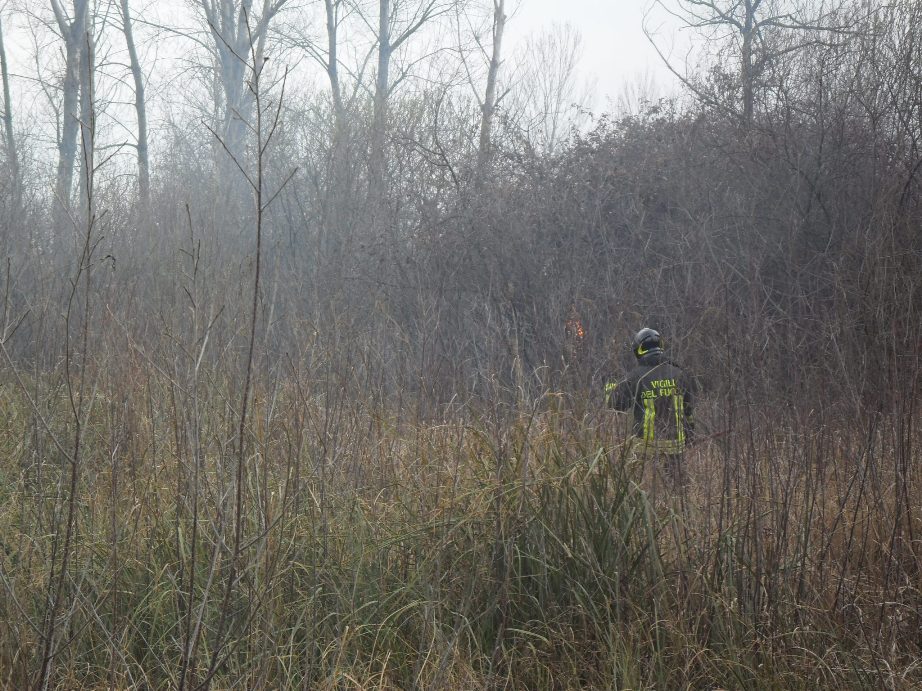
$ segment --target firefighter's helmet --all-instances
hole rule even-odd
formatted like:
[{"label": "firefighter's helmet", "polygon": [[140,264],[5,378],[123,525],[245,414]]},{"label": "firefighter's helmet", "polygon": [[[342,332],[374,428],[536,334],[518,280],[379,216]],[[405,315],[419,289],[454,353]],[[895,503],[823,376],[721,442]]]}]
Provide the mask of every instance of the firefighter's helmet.
[{"label": "firefighter's helmet", "polygon": [[643,328],[635,334],[632,340],[632,348],[636,357],[639,358],[652,353],[663,353],[663,341],[660,334],[656,331],[650,328]]}]

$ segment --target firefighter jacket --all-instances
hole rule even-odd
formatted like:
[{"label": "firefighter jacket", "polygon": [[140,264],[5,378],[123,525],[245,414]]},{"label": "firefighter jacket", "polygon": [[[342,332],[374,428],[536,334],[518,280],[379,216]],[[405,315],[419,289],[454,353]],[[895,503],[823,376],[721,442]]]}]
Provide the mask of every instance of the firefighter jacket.
[{"label": "firefighter jacket", "polygon": [[634,418],[633,432],[641,440],[646,451],[674,455],[684,452],[686,445],[692,438],[694,429],[692,419],[692,383],[681,368],[665,358],[662,352],[654,352],[642,357],[635,368],[620,382],[609,382],[605,388],[606,404],[616,410],[625,411],[632,410]]}]

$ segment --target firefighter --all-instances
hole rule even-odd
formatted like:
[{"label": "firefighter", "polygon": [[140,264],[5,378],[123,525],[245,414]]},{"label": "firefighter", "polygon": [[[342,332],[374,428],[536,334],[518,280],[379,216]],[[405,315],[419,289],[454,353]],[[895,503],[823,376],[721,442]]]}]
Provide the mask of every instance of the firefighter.
[{"label": "firefighter", "polygon": [[605,387],[605,401],[608,406],[619,411],[633,410],[634,422],[635,448],[645,457],[652,457],[662,463],[667,474],[674,482],[685,484],[683,455],[687,446],[693,439],[694,429],[692,421],[692,383],[682,369],[665,357],[662,338],[658,332],[649,328],[643,328],[632,338],[632,349],[638,363],[621,382],[608,382]]}]

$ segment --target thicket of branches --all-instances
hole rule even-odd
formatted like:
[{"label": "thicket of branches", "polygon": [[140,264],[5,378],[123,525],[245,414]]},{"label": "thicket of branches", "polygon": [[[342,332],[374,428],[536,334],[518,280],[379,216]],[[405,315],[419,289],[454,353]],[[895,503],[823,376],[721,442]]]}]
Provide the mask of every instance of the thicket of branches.
[{"label": "thicket of branches", "polygon": [[[708,371],[723,367],[727,345],[739,363],[762,362],[752,384],[775,396],[801,373],[820,379],[825,395],[864,406],[918,350],[917,309],[919,123],[916,6],[841,9],[814,25],[776,20],[762,28],[748,79],[734,67],[733,45],[712,38],[716,60],[687,78],[693,101],[654,103],[639,112],[599,117],[583,132],[544,141],[545,112],[530,121],[519,91],[536,91],[537,78],[497,57],[496,74],[490,70],[498,17],[509,9],[426,3],[391,8],[391,31],[429,46],[402,54],[404,71],[388,85],[330,68],[329,53],[359,15],[367,25],[380,7],[332,3],[329,10],[340,34],[312,35],[324,13],[273,2],[250,15],[230,3],[202,3],[202,73],[215,66],[213,119],[187,112],[159,126],[150,178],[140,187],[128,153],[139,137],[122,140],[107,133],[107,148],[93,156],[98,225],[96,259],[111,258],[104,280],[114,292],[106,307],[133,330],[149,331],[167,294],[179,303],[177,267],[189,241],[199,249],[206,282],[218,297],[231,295],[252,262],[251,230],[256,214],[244,178],[255,170],[254,138],[241,133],[255,121],[245,64],[271,53],[263,79],[279,105],[277,126],[262,158],[275,199],[265,212],[267,282],[260,298],[274,352],[296,351],[306,338],[297,325],[373,354],[390,389],[428,387],[425,397],[444,402],[494,373],[528,378],[580,365],[582,382],[618,365],[623,338],[639,324],[654,323],[668,335],[682,357]],[[3,235],[13,274],[11,302],[27,316],[21,330],[24,353],[34,349],[34,323],[45,323],[42,301],[70,258],[84,183],[51,196],[41,155],[22,155],[38,142],[19,137],[15,122],[7,145]],[[110,71],[122,56],[109,6],[86,5],[82,82],[71,100],[84,103],[73,119],[86,132],[93,69]],[[335,91],[279,90],[286,64],[305,52],[327,65]],[[573,310],[587,323],[589,343],[576,362],[567,348],[564,322]],[[132,131],[137,118],[108,102],[93,122]],[[238,301],[215,299],[216,330],[230,339]],[[67,168],[85,161],[63,135],[57,147],[59,186]],[[455,27],[458,39],[450,47],[412,30],[428,22],[440,30]],[[566,104],[568,73],[544,89]],[[50,102],[69,85],[44,74]],[[565,36],[543,52],[566,64]],[[89,62],[95,45],[107,45],[113,62]],[[483,90],[490,87],[494,103],[484,106]],[[233,26],[218,26],[218,8]]]}]

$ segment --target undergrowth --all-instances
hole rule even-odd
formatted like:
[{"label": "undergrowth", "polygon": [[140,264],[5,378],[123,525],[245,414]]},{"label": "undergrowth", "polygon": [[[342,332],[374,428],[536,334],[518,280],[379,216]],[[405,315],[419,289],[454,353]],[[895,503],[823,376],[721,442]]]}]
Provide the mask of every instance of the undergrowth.
[{"label": "undergrowth", "polygon": [[[248,431],[242,562],[225,598],[233,517],[233,401],[214,383],[184,390],[152,371],[130,381],[101,372],[87,423],[75,507],[75,528],[56,627],[62,634],[53,658],[53,688],[605,688],[911,688],[921,683],[920,626],[918,488],[894,460],[906,453],[888,420],[819,435],[791,424],[749,429],[699,444],[687,453],[688,486],[673,486],[614,432],[614,417],[573,418],[561,405],[475,415],[469,411],[435,422],[399,422],[369,400],[312,398],[304,381],[257,394]],[[59,386],[4,386],[0,424],[0,580],[0,666],[4,688],[28,688],[38,674],[57,565],[70,462],[54,444],[70,432]]]}]

